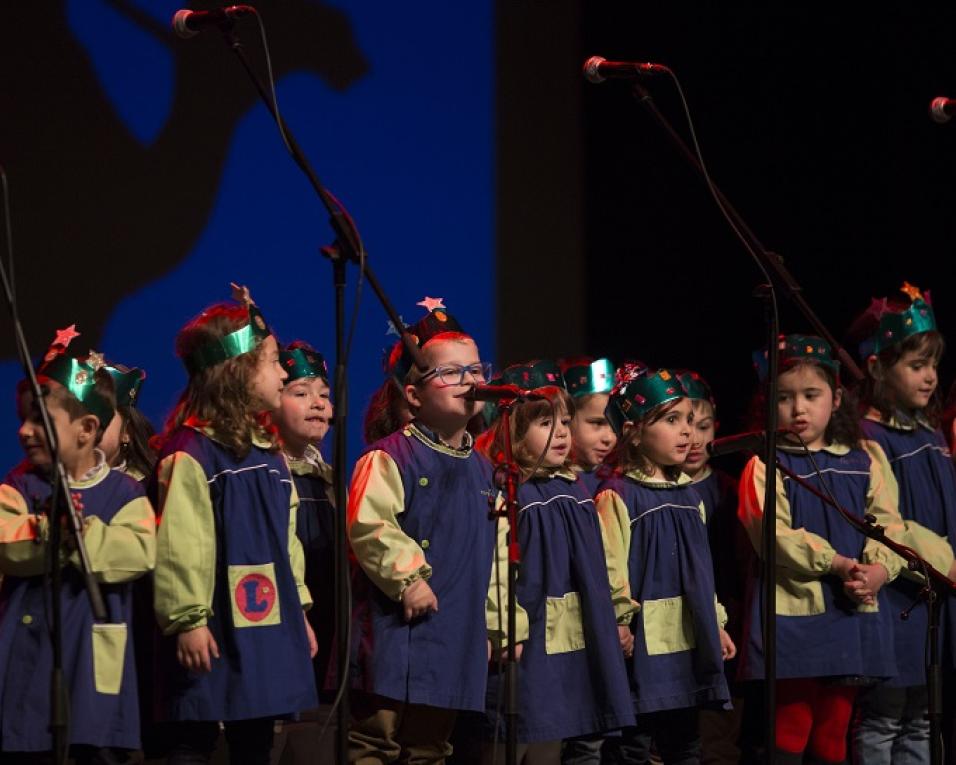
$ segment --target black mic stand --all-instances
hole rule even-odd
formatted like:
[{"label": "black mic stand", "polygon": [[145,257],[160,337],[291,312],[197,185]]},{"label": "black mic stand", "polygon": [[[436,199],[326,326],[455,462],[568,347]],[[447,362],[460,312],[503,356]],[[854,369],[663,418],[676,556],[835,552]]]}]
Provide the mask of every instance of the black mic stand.
[{"label": "black mic stand", "polygon": [[507,658],[505,670],[505,702],[506,738],[505,765],[517,765],[518,686],[516,649],[517,645],[517,601],[516,594],[518,573],[521,561],[521,553],[518,538],[518,511],[517,488],[520,477],[520,471],[513,457],[510,426],[511,411],[519,398],[501,400],[498,404],[500,415],[500,428],[504,435],[504,454],[495,469],[495,480],[505,497],[503,506],[493,513],[498,517],[506,517],[509,525],[507,538],[508,548],[507,652]]},{"label": "black mic stand", "polygon": [[[60,563],[61,525],[65,519],[73,536],[80,563],[81,572],[94,620],[106,621],[107,613],[99,585],[92,572],[82,533],[82,523],[74,505],[67,472],[59,457],[59,445],[44,395],[40,387],[19,317],[10,279],[5,266],[0,258],[0,275],[5,299],[11,316],[17,348],[25,378],[29,381],[34,404],[39,412],[51,460],[50,475],[51,491],[48,515],[49,534],[46,553],[46,565],[50,567],[52,670],[50,680],[50,727],[54,765],[66,762],[69,746],[69,692],[63,677],[62,648],[63,643],[61,606],[62,574]],[[3,184],[6,191],[6,176],[1,169]]]},{"label": "black mic stand", "polygon": [[[775,569],[776,553],[775,524],[776,490],[775,471],[768,468],[776,462],[777,441],[776,437],[777,338],[776,287],[781,286],[785,294],[807,319],[818,335],[827,340],[844,365],[857,380],[863,380],[863,375],[853,359],[833,336],[803,298],[801,288],[786,268],[780,255],[767,250],[729,201],[712,180],[701,162],[659,110],[647,89],[638,83],[633,86],[633,95],[652,116],[684,158],[700,175],[713,195],[721,211],[769,280],[768,284],[757,289],[766,298],[768,309],[768,389],[765,461],[767,468],[763,515],[771,517],[771,523],[765,522],[762,539],[764,590],[763,638],[765,650],[765,667],[764,676],[766,689],[765,718],[768,762],[775,762],[776,676],[775,651]],[[678,87],[676,76],[668,70]]]},{"label": "black mic stand", "polygon": [[928,627],[929,655],[926,669],[928,692],[928,717],[930,724],[930,762],[934,765],[943,765],[942,726],[942,688],[939,640],[939,632],[942,601],[945,596],[956,596],[956,584],[945,575],[936,569],[911,548],[887,537],[884,528],[877,524],[874,515],[867,514],[862,520],[845,509],[831,497],[810,484],[804,479],[778,461],[777,468],[788,477],[838,511],[845,520],[864,536],[876,540],[904,559],[909,569],[923,573],[925,582],[918,595],[917,600],[900,615],[905,620],[914,607],[921,601],[926,603],[928,611]]},{"label": "black mic stand", "polygon": [[366,261],[366,254],[356,227],[347,212],[322,184],[298,145],[278,111],[274,100],[250,65],[241,42],[234,33],[232,19],[226,19],[219,27],[227,44],[236,56],[255,87],[262,101],[275,121],[290,155],[306,176],[327,212],[335,237],[333,244],[322,249],[322,253],[332,261],[336,322],[336,356],[333,424],[335,429],[333,461],[333,483],[335,502],[335,549],[337,680],[339,686],[337,720],[337,761],[344,765],[347,761],[350,714],[348,693],[344,690],[348,681],[351,619],[347,538],[347,508],[345,467],[347,442],[346,423],[348,400],[345,349],[344,303],[345,263],[350,260],[358,265],[361,277],[368,281],[393,325],[401,334],[401,340],[419,371],[427,371],[428,366],[417,344],[398,315]]}]

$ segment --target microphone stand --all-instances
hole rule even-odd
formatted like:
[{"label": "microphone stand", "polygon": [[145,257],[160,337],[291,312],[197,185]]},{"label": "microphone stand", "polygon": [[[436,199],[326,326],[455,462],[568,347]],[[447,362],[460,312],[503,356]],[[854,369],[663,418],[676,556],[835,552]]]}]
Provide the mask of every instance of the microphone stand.
[{"label": "microphone stand", "polygon": [[887,537],[884,528],[877,524],[874,515],[867,514],[862,520],[841,506],[832,498],[812,485],[778,461],[777,468],[784,474],[839,512],[846,521],[864,536],[876,540],[904,559],[909,570],[923,572],[925,583],[915,602],[904,611],[900,618],[905,619],[920,600],[926,603],[929,617],[928,626],[929,654],[927,666],[928,716],[930,724],[930,762],[934,765],[943,765],[942,726],[942,678],[940,662],[939,636],[942,601],[945,596],[956,596],[956,584],[945,575],[936,569],[911,548]]},{"label": "microphone stand", "polygon": [[343,765],[347,763],[350,714],[349,695],[343,690],[349,673],[350,599],[347,536],[347,506],[345,468],[347,445],[346,423],[348,399],[345,351],[344,294],[346,261],[351,261],[360,268],[360,276],[368,281],[418,369],[423,372],[429,369],[424,356],[392,305],[367,262],[360,236],[347,212],[321,183],[278,111],[275,103],[259,77],[252,69],[241,43],[233,30],[231,18],[218,26],[228,46],[236,56],[277,125],[284,142],[292,158],[306,176],[327,212],[335,238],[333,244],[320,249],[332,262],[335,309],[336,356],[333,425],[335,429],[333,460],[333,485],[335,501],[335,552],[337,679],[339,690],[337,720],[337,761]]},{"label": "microphone stand", "polygon": [[510,427],[510,417],[512,409],[519,399],[502,399],[498,404],[504,441],[504,456],[495,469],[495,482],[504,493],[505,499],[503,507],[493,513],[498,517],[506,517],[509,525],[507,538],[508,546],[507,655],[505,677],[506,765],[517,765],[517,753],[518,691],[516,647],[517,629],[517,601],[516,594],[518,573],[521,561],[521,554],[518,536],[518,511],[517,488],[520,472],[513,456]]},{"label": "microphone stand", "polygon": [[[770,283],[757,289],[767,302],[768,320],[768,394],[766,417],[767,438],[764,459],[767,466],[777,463],[776,392],[778,364],[778,336],[776,302],[776,287],[780,286],[787,297],[801,312],[818,334],[827,340],[844,365],[857,380],[863,380],[863,374],[855,362],[804,300],[800,286],[786,268],[780,255],[767,250],[723,193],[713,182],[698,158],[659,110],[648,90],[638,83],[634,83],[632,94],[651,115],[691,167],[702,177],[731,226],[757,261],[762,271],[770,276]],[[775,562],[776,556],[775,524],[765,522],[762,539],[765,610],[762,621],[765,656],[764,676],[766,692],[765,703],[765,719],[768,763],[776,760],[775,722],[776,718]],[[765,490],[764,509],[775,517],[776,498],[775,471],[768,470]],[[668,70],[676,84],[676,76]]]},{"label": "microphone stand", "polygon": [[[107,620],[107,612],[99,585],[92,572],[82,533],[82,523],[74,505],[67,472],[59,456],[59,446],[45,398],[40,387],[20,320],[10,279],[5,266],[0,258],[0,275],[4,296],[12,321],[17,349],[25,377],[29,382],[34,404],[39,412],[51,460],[50,475],[51,491],[48,515],[49,538],[47,542],[46,565],[50,566],[52,669],[50,679],[50,727],[54,765],[66,762],[69,746],[69,692],[63,676],[62,648],[63,644],[61,595],[62,589],[62,573],[60,564],[61,524],[66,521],[73,536],[80,563],[80,569],[94,619],[101,622]],[[5,174],[0,167],[6,188]]]}]

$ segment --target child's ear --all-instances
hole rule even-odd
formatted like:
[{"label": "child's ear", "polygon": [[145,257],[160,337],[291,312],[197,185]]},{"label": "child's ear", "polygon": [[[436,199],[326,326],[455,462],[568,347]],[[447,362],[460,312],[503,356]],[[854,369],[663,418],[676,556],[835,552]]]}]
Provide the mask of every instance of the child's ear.
[{"label": "child's ear", "polygon": [[77,419],[77,423],[78,427],[77,434],[78,443],[83,446],[90,444],[95,444],[97,433],[100,426],[99,419],[93,415],[85,415]]},{"label": "child's ear", "polygon": [[843,389],[841,385],[835,389],[833,397],[833,410],[836,411],[840,406],[842,402],[843,398]]},{"label": "child's ear", "polygon": [[867,370],[869,375],[875,380],[882,380],[882,369],[878,358],[875,354],[869,356],[866,361]]},{"label": "child's ear", "polygon": [[622,440],[630,440],[636,444],[640,442],[640,436],[641,428],[640,424],[637,424],[630,421],[627,421],[623,423],[621,436]]},{"label": "child's ear", "polygon": [[410,383],[403,386],[402,390],[406,401],[410,409],[421,407],[422,403],[417,384]]}]

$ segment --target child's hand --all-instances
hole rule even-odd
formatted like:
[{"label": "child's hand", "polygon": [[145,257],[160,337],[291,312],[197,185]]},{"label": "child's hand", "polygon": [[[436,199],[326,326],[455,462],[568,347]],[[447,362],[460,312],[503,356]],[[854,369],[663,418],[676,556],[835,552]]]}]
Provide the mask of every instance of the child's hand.
[{"label": "child's hand", "polygon": [[724,661],[732,660],[735,657],[737,652],[736,647],[731,637],[723,628],[719,628],[719,634],[722,657]]},{"label": "child's hand", "polygon": [[[952,565],[951,565],[947,574],[948,578],[952,581],[956,582],[956,561],[955,559]],[[956,424],[953,425],[956,427]]]},{"label": "child's hand", "polygon": [[307,617],[306,612],[303,611],[304,620],[309,646],[310,654],[310,658],[314,658],[317,654],[318,648],[317,640],[313,629]]},{"label": "child's hand", "polygon": [[852,577],[851,570],[857,563],[856,559],[850,558],[838,554],[834,556],[829,571],[844,581],[848,581]]},{"label": "child's hand", "polygon": [[858,602],[867,605],[875,604],[877,594],[888,578],[888,572],[882,564],[855,564],[850,571],[851,578],[844,583],[844,589],[847,595]]},{"label": "child's hand", "polygon": [[212,668],[212,658],[218,659],[220,655],[217,643],[208,627],[204,626],[177,635],[177,658],[181,665],[189,671],[200,672],[209,672]]},{"label": "child's hand", "polygon": [[[508,648],[503,648],[496,654],[496,661],[508,662],[510,656]],[[523,651],[523,643],[519,642],[515,649],[515,661],[520,662]]]},{"label": "child's hand", "polygon": [[492,655],[493,647],[491,640],[487,640],[487,655],[488,661],[490,664]]},{"label": "child's hand", "polygon": [[438,612],[438,603],[437,598],[425,579],[417,579],[406,588],[401,596],[404,607],[404,617],[407,623],[416,618],[421,617],[432,611]]},{"label": "child's hand", "polygon": [[618,625],[619,640],[623,653],[626,658],[633,657],[634,635],[628,626]]}]

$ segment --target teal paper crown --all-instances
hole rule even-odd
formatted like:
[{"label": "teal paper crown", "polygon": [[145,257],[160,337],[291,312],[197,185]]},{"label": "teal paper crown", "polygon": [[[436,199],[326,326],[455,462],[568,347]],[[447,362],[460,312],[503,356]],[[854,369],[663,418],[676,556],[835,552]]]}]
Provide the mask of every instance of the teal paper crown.
[{"label": "teal paper crown", "polygon": [[606,413],[609,421],[618,435],[622,435],[624,422],[630,421],[635,423],[639,422],[652,410],[659,405],[689,396],[675,373],[667,369],[660,369],[653,372],[642,365],[634,365],[630,370],[626,370],[622,380],[611,390]]},{"label": "teal paper crown", "polygon": [[611,362],[605,358],[594,360],[586,359],[571,359],[560,363],[565,386],[572,397],[576,397],[593,394],[609,393],[615,382],[615,369]]},{"label": "teal paper crown", "polygon": [[688,370],[682,370],[676,374],[687,394],[688,398],[692,399],[708,401],[716,412],[716,405],[712,390],[709,385],[699,373]]},{"label": "teal paper crown", "polygon": [[322,355],[308,348],[302,347],[294,347],[280,352],[280,363],[288,375],[287,384],[299,379],[308,377],[319,378],[328,383],[328,374],[327,365]]},{"label": "teal paper crown", "polygon": [[[429,312],[426,316],[407,328],[417,346],[421,348],[430,340],[440,334],[451,332],[455,333],[466,334],[455,318],[448,313],[441,298],[433,298],[427,297],[417,304],[422,306]],[[404,382],[414,363],[411,355],[400,338],[389,357],[394,358],[400,352],[391,370],[392,374],[400,384]]]},{"label": "teal paper crown", "polygon": [[[839,380],[840,364],[833,356],[831,347],[827,341],[817,336],[797,334],[781,335],[778,342],[779,366],[782,371],[801,362],[812,361],[830,369]],[[768,354],[767,349],[753,352],[753,359],[758,378],[762,382],[766,381],[768,374]]]},{"label": "teal paper crown", "polygon": [[557,363],[551,360],[535,360],[509,366],[502,373],[502,384],[515,386],[522,390],[531,390],[542,387],[553,386],[566,388],[564,378]]},{"label": "teal paper crown", "polygon": [[875,334],[861,345],[860,351],[863,358],[879,353],[886,348],[902,342],[908,337],[937,329],[934,313],[928,301],[929,295],[924,296],[918,288],[905,281],[900,290],[909,297],[912,302],[904,311],[894,312],[889,306],[889,302],[886,298],[873,300],[868,311],[880,322]]},{"label": "teal paper crown", "polygon": [[38,377],[54,380],[68,390],[90,414],[96,416],[102,428],[107,428],[116,413],[113,403],[96,389],[95,376],[97,371],[105,366],[103,354],[90,351],[85,361],[67,355],[67,348],[71,341],[79,335],[74,326],[58,331],[55,339],[45,355],[42,363],[37,371]]},{"label": "teal paper crown", "polygon": [[248,321],[246,325],[221,338],[210,340],[182,360],[189,374],[194,375],[203,370],[217,365],[225,361],[256,349],[261,342],[271,334],[262,314],[256,306],[251,303],[247,305],[248,313]]},{"label": "teal paper crown", "polygon": [[128,368],[120,364],[106,364],[105,368],[112,378],[114,383],[117,406],[133,407],[136,403],[142,384],[146,378],[146,373],[138,368]]}]

